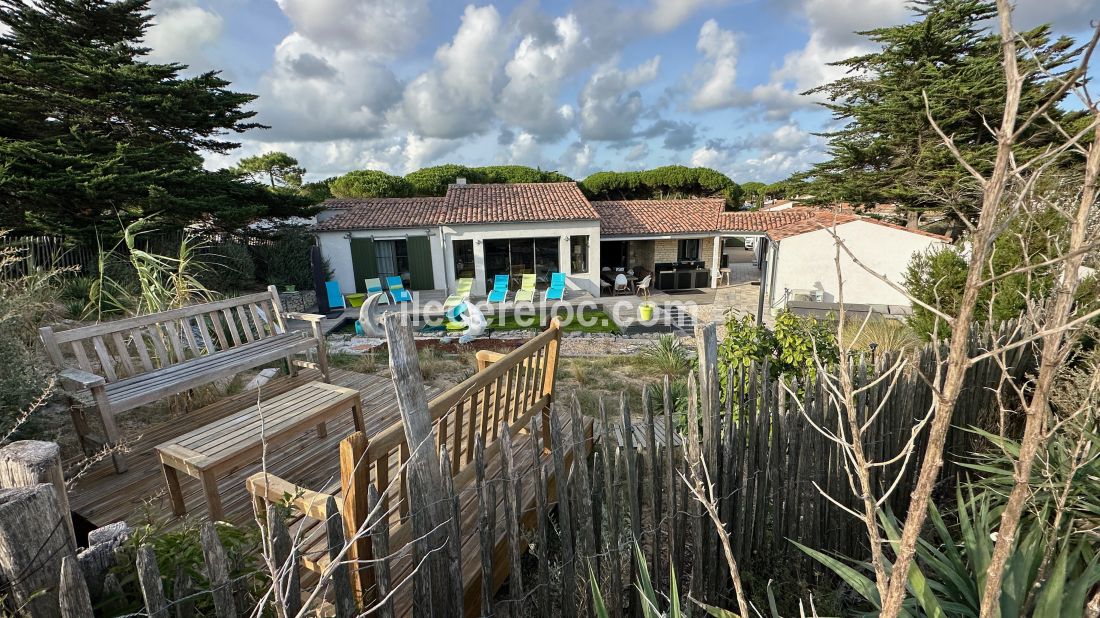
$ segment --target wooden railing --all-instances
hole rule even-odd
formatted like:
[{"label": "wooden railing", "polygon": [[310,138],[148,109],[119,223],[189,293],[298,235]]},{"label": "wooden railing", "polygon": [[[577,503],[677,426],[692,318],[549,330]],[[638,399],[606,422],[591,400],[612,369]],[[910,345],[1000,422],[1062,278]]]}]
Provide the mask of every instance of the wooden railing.
[{"label": "wooden railing", "polygon": [[[479,372],[434,399],[428,405],[437,452],[446,445],[455,491],[473,484],[476,471],[474,467],[475,437],[480,435],[485,445],[484,452],[487,459],[499,454],[501,431],[508,431],[510,436],[522,432],[536,415],[543,414],[544,444],[549,444],[549,413],[561,335],[561,323],[555,318],[546,330],[508,354],[480,351],[477,355]],[[403,423],[399,420],[370,438],[359,432],[346,438],[340,445],[341,497],[336,503],[343,519],[347,539],[362,529],[370,511],[367,498],[370,485],[376,488],[390,517],[390,551],[410,542],[410,526],[405,525],[410,507],[407,471],[411,453]],[[248,479],[247,486],[255,501],[258,512],[264,512],[264,503],[289,500],[294,508],[310,519],[325,520],[329,514],[325,507],[328,495],[299,487],[269,474],[259,473]],[[370,537],[360,535],[349,550],[349,558],[360,562],[372,560]],[[307,568],[321,572],[329,562],[323,546],[318,546],[314,552],[303,551],[303,562]],[[355,584],[360,591],[370,590],[374,583],[372,568],[359,569]]]}]

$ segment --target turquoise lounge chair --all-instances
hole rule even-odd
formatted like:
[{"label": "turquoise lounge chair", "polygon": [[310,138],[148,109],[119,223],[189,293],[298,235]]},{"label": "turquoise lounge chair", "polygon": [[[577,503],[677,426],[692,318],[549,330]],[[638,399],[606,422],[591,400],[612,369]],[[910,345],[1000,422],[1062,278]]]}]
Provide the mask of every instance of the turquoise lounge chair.
[{"label": "turquoise lounge chair", "polygon": [[548,300],[562,300],[565,292],[566,278],[563,272],[556,272],[551,274],[551,282],[549,287],[546,291],[545,298]]},{"label": "turquoise lounge chair", "polygon": [[347,306],[339,285],[338,281],[326,281],[325,284],[328,302],[330,309],[346,308]]},{"label": "turquoise lounge chair", "polygon": [[487,299],[489,303],[504,302],[507,298],[508,289],[510,280],[508,275],[499,274],[494,277],[493,288],[489,294]]},{"label": "turquoise lounge chair", "polygon": [[404,288],[402,279],[398,276],[386,276],[386,284],[395,303],[410,302],[413,300],[410,292]]}]

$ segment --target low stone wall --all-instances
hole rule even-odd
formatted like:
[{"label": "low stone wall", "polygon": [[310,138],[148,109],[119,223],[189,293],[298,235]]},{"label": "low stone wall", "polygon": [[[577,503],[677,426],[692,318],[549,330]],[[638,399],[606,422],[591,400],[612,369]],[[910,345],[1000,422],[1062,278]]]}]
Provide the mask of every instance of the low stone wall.
[{"label": "low stone wall", "polygon": [[306,313],[313,312],[316,308],[316,297],[314,291],[279,292],[279,297],[285,311]]}]

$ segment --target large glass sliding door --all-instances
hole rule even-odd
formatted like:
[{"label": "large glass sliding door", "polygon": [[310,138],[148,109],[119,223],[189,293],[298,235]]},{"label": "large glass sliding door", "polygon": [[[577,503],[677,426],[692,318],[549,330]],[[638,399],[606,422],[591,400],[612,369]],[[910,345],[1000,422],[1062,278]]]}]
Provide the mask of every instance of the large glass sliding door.
[{"label": "large glass sliding door", "polygon": [[537,274],[537,287],[544,289],[549,286],[550,273],[560,270],[559,255],[559,237],[541,237],[539,238],[493,239],[484,239],[485,275],[485,290],[492,289],[494,275],[506,274],[513,278],[513,288],[518,287],[520,276],[524,274]]}]

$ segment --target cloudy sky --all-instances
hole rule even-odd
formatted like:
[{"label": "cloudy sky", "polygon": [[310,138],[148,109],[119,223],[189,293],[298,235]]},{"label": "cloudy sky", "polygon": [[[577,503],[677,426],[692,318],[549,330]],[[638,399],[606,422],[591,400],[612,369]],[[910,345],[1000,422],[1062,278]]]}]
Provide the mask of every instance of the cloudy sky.
[{"label": "cloudy sky", "polygon": [[[155,23],[146,37],[155,59],[185,62],[195,70],[220,69],[236,88],[258,94],[259,120],[272,128],[243,135],[243,147],[230,157],[209,157],[208,167],[228,166],[242,156],[280,149],[298,157],[313,180],[367,167],[399,173],[438,163],[533,165],[581,178],[594,171],[638,169],[670,164],[710,166],[740,181],[781,179],[821,158],[822,142],[811,133],[829,127],[829,116],[798,93],[838,75],[828,63],[866,50],[866,43],[852,32],[908,19],[902,0],[578,0],[571,2],[491,0],[475,4],[443,0],[154,0]],[[1094,0],[1020,0],[1017,20],[1022,27],[1050,20],[1060,32],[1081,33],[1097,11]]]}]

